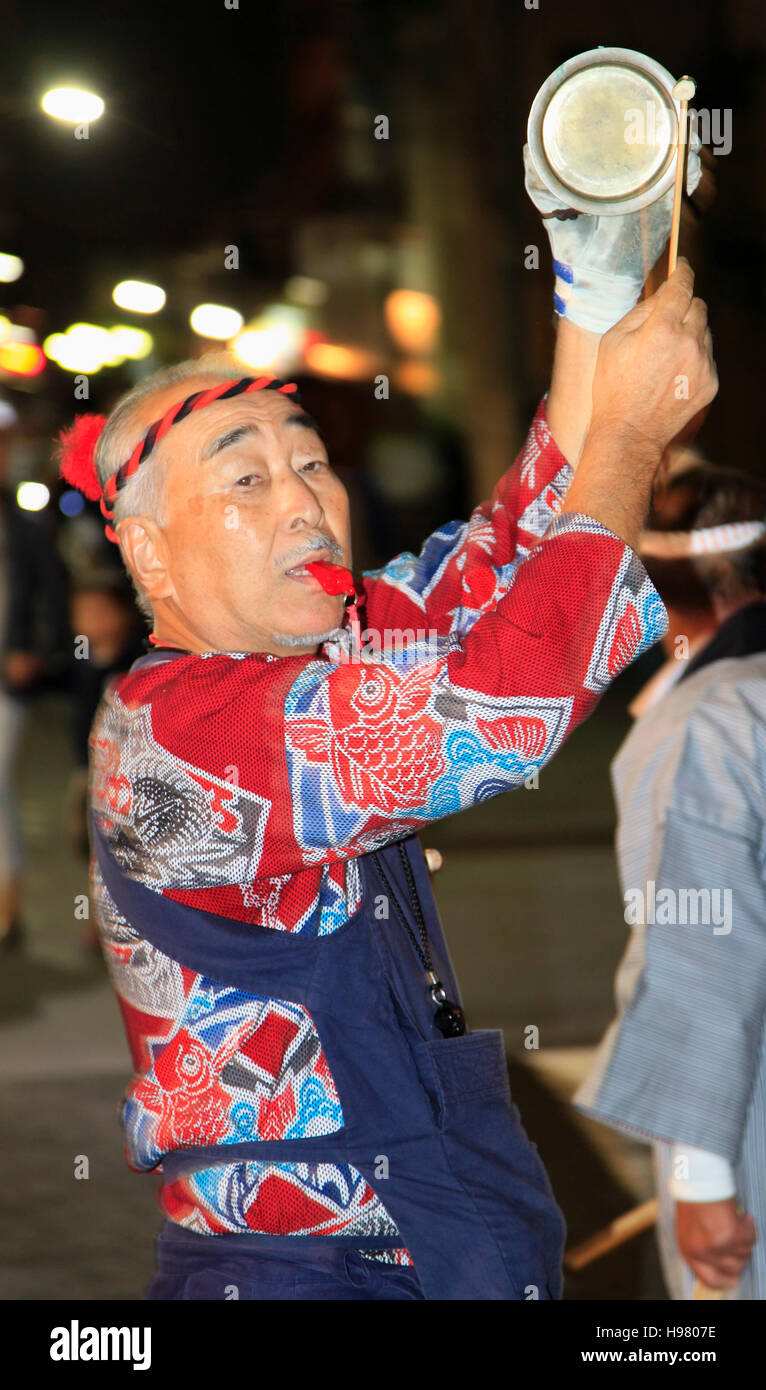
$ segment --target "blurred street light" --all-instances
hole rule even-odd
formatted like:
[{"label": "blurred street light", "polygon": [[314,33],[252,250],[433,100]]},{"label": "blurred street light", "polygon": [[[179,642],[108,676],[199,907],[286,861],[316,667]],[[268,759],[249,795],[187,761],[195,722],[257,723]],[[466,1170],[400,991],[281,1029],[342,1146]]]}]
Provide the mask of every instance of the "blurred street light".
[{"label": "blurred street light", "polygon": [[14,323],[7,319],[3,316],[0,320],[0,340],[10,340],[16,343],[35,343],[36,339],[34,331],[25,325]]},{"label": "blurred street light", "polygon": [[442,316],[440,306],[433,296],[418,291],[399,289],[388,294],[384,302],[384,316],[388,330],[397,346],[410,353],[429,353],[436,345]]},{"label": "blurred street light", "polygon": [[10,338],[6,338],[0,345],[0,370],[13,375],[28,377],[39,375],[44,369],[46,364],[44,351],[37,345],[31,342],[21,341]]},{"label": "blurred street light", "polygon": [[235,337],[232,343],[232,350],[243,365],[253,368],[271,368],[285,345],[285,334],[275,326],[259,328],[249,328],[244,330]]},{"label": "blurred street light", "polygon": [[23,260],[19,257],[11,254],[4,253],[0,253],[0,282],[9,283],[16,281],[23,274],[24,268]]},{"label": "blurred street light", "polygon": [[89,123],[99,118],[105,109],[103,100],[95,94],[74,88],[63,87],[49,90],[41,100],[42,109],[49,115],[76,125]]},{"label": "blurred street light", "polygon": [[16,500],[20,508],[30,511],[40,511],[47,505],[50,499],[50,493],[48,487],[43,483],[32,481],[24,481],[18,485],[16,493]]},{"label": "blurred street light", "polygon": [[305,360],[308,367],[319,374],[341,379],[354,380],[362,380],[367,379],[378,371],[380,365],[377,358],[370,352],[360,348],[345,346],[328,342],[314,342],[306,347]]},{"label": "blurred street light", "polygon": [[61,494],[59,501],[59,507],[62,513],[68,517],[74,517],[80,514],[84,509],[85,503],[85,499],[81,493],[73,489],[69,489]]},{"label": "blurred street light", "polygon": [[43,345],[46,355],[63,369],[76,373],[96,373],[106,365],[119,365],[125,356],[118,351],[115,340],[110,331],[95,325],[84,323],[71,324],[65,333],[54,333],[45,339]]},{"label": "blurred street light", "polygon": [[397,387],[411,395],[424,397],[434,394],[440,385],[440,378],[436,369],[427,361],[412,358],[401,362],[394,372],[394,381]]},{"label": "blurred street light", "polygon": [[133,280],[126,280],[116,285],[111,295],[114,301],[121,308],[137,313],[155,313],[162,309],[166,301],[165,291],[159,286],[149,283]]},{"label": "blurred street light", "polygon": [[219,305],[207,303],[196,306],[190,316],[190,324],[195,333],[206,338],[218,340],[227,340],[233,338],[243,326],[244,318],[237,310]]},{"label": "blurred street light", "polygon": [[142,329],[120,325],[109,329],[110,336],[114,342],[115,349],[121,357],[136,360],[143,359],[151,353],[154,343],[151,334]]},{"label": "blurred street light", "polygon": [[278,372],[291,371],[299,359],[306,332],[306,314],[304,310],[296,307],[277,303],[266,307],[258,317],[237,334],[230,346],[240,361],[250,368],[271,368]]}]

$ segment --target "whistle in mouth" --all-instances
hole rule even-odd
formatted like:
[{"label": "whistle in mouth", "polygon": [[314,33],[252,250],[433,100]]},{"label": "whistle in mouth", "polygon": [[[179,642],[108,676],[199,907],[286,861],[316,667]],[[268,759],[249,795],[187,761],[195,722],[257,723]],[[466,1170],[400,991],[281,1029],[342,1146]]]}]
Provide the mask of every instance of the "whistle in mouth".
[{"label": "whistle in mouth", "polygon": [[310,572],[328,594],[340,594],[347,595],[355,593],[353,577],[351,571],[344,567],[325,561],[316,561],[305,564],[304,568]]}]

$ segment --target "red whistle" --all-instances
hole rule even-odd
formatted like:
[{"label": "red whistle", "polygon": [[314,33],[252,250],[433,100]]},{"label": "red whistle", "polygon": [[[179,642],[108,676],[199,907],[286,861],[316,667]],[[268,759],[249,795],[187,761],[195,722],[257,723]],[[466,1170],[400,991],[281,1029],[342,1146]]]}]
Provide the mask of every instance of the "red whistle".
[{"label": "red whistle", "polygon": [[344,567],[324,561],[315,561],[307,564],[303,567],[314,576],[325,591],[330,594],[342,594],[346,595],[355,593],[353,577],[350,570]]}]

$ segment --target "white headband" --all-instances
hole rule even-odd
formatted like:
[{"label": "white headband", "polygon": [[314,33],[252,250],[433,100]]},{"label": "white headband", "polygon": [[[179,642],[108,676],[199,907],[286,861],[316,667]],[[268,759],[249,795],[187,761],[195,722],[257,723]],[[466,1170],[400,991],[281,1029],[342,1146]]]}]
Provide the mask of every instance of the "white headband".
[{"label": "white headband", "polygon": [[641,535],[638,548],[641,555],[670,560],[700,555],[722,553],[739,550],[748,547],[766,534],[766,523],[758,521],[732,523],[690,531],[644,531]]}]

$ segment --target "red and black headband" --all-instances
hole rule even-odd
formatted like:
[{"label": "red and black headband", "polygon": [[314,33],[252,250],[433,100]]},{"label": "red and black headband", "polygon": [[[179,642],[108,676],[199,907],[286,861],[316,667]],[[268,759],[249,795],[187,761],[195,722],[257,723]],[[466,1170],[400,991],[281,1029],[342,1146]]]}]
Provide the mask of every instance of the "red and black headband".
[{"label": "red and black headband", "polygon": [[300,395],[296,384],[283,382],[270,375],[219,383],[204,391],[198,391],[170,407],[162,417],[150,426],[129,457],[101,488],[95,464],[96,444],[109,417],[102,415],[78,415],[71,426],[61,431],[56,441],[60,476],[80,491],[90,500],[99,500],[102,513],[107,520],[104,533],[111,542],[118,543],[117,534],[109,523],[113,518],[113,505],[119,491],[135,473],[169,429],[193,411],[217,401],[263,389],[272,389],[289,396],[300,405]]}]

